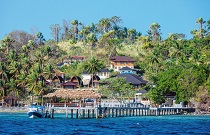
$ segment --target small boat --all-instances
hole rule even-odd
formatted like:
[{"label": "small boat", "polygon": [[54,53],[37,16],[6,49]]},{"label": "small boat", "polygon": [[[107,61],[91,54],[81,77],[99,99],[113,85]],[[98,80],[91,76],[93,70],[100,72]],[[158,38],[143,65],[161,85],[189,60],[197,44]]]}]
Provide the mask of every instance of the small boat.
[{"label": "small boat", "polygon": [[43,118],[45,114],[45,106],[32,105],[28,108],[28,112],[29,118]]}]

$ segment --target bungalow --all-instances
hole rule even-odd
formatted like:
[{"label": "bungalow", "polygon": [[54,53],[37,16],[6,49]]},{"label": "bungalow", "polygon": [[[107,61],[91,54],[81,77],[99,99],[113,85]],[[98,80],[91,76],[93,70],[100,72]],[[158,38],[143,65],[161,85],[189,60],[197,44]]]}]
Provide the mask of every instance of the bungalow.
[{"label": "bungalow", "polygon": [[74,83],[75,85],[76,83],[76,87],[84,86],[83,85],[82,79],[78,76],[73,76],[72,78],[71,76],[70,82]]},{"label": "bungalow", "polygon": [[89,85],[87,86],[92,87],[92,84],[94,88],[98,88],[99,87],[99,83],[100,77],[96,75],[95,75],[92,77],[91,78],[89,82]]},{"label": "bungalow", "polygon": [[64,83],[64,79],[60,76],[54,76],[52,80],[52,82],[54,86],[54,87],[59,88],[60,88],[62,83]]},{"label": "bungalow", "polygon": [[96,73],[96,76],[97,74],[100,78],[101,79],[105,79],[110,77],[110,71],[108,69],[104,68],[101,69],[101,70]]},{"label": "bungalow", "polygon": [[[107,69],[106,68],[102,68],[100,71],[96,72],[96,75],[99,76],[100,79],[105,79],[110,77],[110,71]],[[91,76],[92,75],[87,72],[83,72],[85,73],[82,73],[82,76],[83,80],[90,80]]]},{"label": "bungalow", "polygon": [[[97,74],[93,76],[98,76],[96,77],[100,80],[101,79],[105,79],[110,77],[110,71],[108,69],[104,68],[101,69],[101,70],[96,73]],[[83,86],[84,86],[88,87],[91,80],[91,77],[92,75],[86,72],[84,72],[83,74],[82,72],[82,76],[81,74],[82,78]]]},{"label": "bungalow", "polygon": [[144,80],[140,77],[134,74],[118,74],[117,77],[123,77],[127,80],[125,81],[128,82],[132,85],[133,85],[135,89],[137,89],[141,88],[141,87],[146,85],[147,83],[148,82]]},{"label": "bungalow", "polygon": [[128,67],[133,69],[134,67],[134,63],[135,61],[129,57],[125,56],[115,56],[111,58],[110,59],[111,63],[110,61],[110,68],[113,69],[115,70],[113,71],[120,71],[118,70],[124,67]]}]

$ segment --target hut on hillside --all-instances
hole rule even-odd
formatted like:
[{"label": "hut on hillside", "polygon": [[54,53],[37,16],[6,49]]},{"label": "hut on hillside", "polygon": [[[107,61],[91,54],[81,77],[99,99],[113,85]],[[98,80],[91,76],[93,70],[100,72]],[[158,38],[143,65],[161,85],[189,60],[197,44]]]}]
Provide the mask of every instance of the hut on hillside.
[{"label": "hut on hillside", "polygon": [[100,77],[96,75],[92,76],[91,77],[91,78],[89,82],[89,85],[87,86],[92,87],[92,84],[94,88],[98,88],[99,87],[99,83]]},{"label": "hut on hillside", "polygon": [[54,86],[54,87],[59,88],[60,88],[62,83],[64,83],[64,79],[60,76],[54,76],[52,80],[52,82]]},{"label": "hut on hillside", "polygon": [[73,76],[72,78],[71,76],[70,82],[71,82],[77,85],[76,86],[78,89],[80,86],[84,86],[83,85],[82,79],[78,76]]}]

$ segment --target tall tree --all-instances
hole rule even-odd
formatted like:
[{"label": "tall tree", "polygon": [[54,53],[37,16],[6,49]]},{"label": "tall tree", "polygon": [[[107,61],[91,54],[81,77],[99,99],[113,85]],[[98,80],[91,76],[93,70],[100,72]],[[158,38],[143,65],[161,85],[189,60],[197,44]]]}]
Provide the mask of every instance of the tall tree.
[{"label": "tall tree", "polygon": [[50,27],[50,28],[52,31],[51,35],[52,34],[54,38],[54,39],[58,44],[59,40],[59,39],[61,27],[60,28],[59,24],[52,24]]},{"label": "tall tree", "polygon": [[79,33],[78,25],[82,25],[82,23],[80,22],[77,21],[79,20],[74,20],[70,23],[74,26],[73,30],[74,34],[74,39],[77,40],[78,40],[78,31]]},{"label": "tall tree", "polygon": [[16,41],[12,39],[7,36],[1,41],[6,45],[6,54],[10,53],[9,52],[9,49],[11,45],[11,43],[15,42]]},{"label": "tall tree", "polygon": [[91,30],[91,27],[88,25],[86,26],[82,29],[80,30],[79,35],[80,33],[82,37],[82,41],[85,41],[88,34],[90,34]]},{"label": "tall tree", "polygon": [[91,56],[92,58],[92,49],[94,48],[95,44],[97,41],[96,35],[93,33],[91,33],[87,35],[87,41],[90,46]]},{"label": "tall tree", "polygon": [[43,45],[45,40],[43,34],[40,32],[39,31],[36,35],[36,36],[38,40],[38,45]]},{"label": "tall tree", "polygon": [[150,29],[152,33],[152,40],[156,42],[156,41],[160,40],[160,25],[156,22],[155,22],[150,25]]},{"label": "tall tree", "polygon": [[21,30],[15,30],[11,32],[8,34],[8,37],[16,41],[13,43],[12,44],[12,45],[16,52],[19,52],[22,46],[28,43],[29,40],[35,41],[35,39],[33,35]]},{"label": "tall tree", "polygon": [[99,71],[102,67],[103,66],[101,61],[94,58],[96,57],[92,56],[86,63],[85,66],[85,70],[89,73],[91,74],[92,82],[92,91],[93,89],[93,77],[95,73]]},{"label": "tall tree", "polygon": [[61,36],[61,39],[66,39],[66,40],[70,39],[69,26],[70,23],[66,20],[63,20],[63,29],[62,27],[63,31],[63,32]]},{"label": "tall tree", "polygon": [[128,28],[128,33],[130,37],[130,41],[133,42],[137,33],[135,29],[130,28],[129,30]]},{"label": "tall tree", "polygon": [[105,33],[108,32],[110,27],[111,27],[111,23],[109,18],[102,18],[99,22],[99,27],[102,27],[103,29],[104,34]]},{"label": "tall tree", "polygon": [[202,17],[201,17],[197,19],[196,22],[197,23],[201,26],[199,28],[200,38],[202,38],[204,37],[204,32],[203,25],[205,22]]}]

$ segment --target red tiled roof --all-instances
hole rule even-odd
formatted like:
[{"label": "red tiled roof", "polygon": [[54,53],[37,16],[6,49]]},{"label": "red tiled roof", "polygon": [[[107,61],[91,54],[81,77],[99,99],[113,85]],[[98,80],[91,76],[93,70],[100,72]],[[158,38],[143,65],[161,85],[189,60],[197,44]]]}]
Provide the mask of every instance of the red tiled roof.
[{"label": "red tiled roof", "polygon": [[115,56],[111,58],[110,59],[110,60],[115,62],[118,61],[125,61],[136,62],[134,60],[129,57],[125,56]]}]

